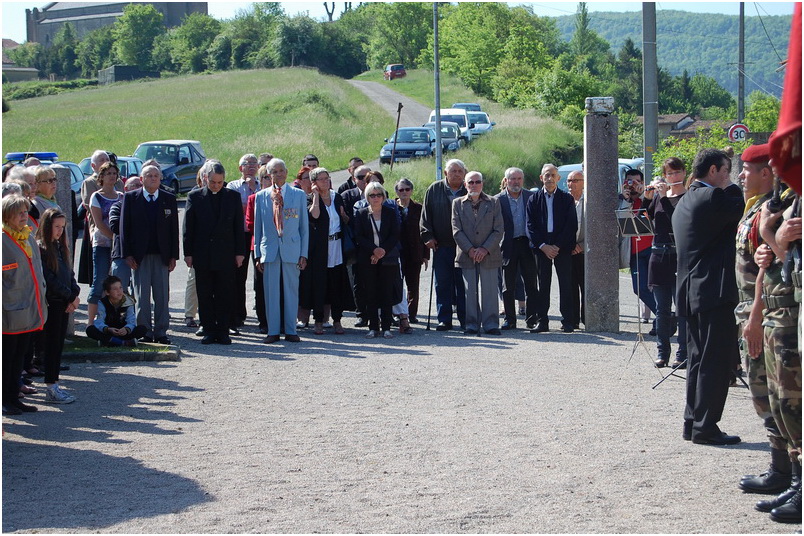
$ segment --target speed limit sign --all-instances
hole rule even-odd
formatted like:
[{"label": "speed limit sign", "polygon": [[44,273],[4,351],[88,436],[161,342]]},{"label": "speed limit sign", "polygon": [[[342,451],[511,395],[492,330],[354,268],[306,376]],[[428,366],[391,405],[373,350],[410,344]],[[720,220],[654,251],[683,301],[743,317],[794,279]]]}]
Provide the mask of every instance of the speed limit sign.
[{"label": "speed limit sign", "polygon": [[750,131],[746,125],[740,123],[736,123],[729,129],[728,133],[728,137],[731,142],[741,142],[746,141],[747,135]]}]

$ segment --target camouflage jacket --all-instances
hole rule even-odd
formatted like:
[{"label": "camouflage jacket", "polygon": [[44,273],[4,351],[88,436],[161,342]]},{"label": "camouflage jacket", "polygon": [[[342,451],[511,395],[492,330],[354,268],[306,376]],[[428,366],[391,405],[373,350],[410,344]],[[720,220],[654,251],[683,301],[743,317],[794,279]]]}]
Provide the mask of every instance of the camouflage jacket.
[{"label": "camouflage jacket", "polygon": [[[763,295],[766,307],[763,311],[764,318],[763,326],[770,327],[790,327],[797,326],[800,304],[795,302],[795,287],[791,284],[785,283],[782,278],[782,262],[778,259],[774,259],[770,267],[766,270],[763,282]],[[791,205],[795,196],[783,196],[783,214],[778,223],[777,228],[781,225],[782,221],[792,216],[792,209]]]},{"label": "camouflage jacket", "polygon": [[738,323],[747,321],[754,299],[755,286],[759,269],[754,260],[753,256],[757,248],[762,242],[759,232],[759,217],[761,209],[764,203],[772,197],[772,191],[767,194],[755,197],[748,201],[745,214],[738,224],[736,239],[736,257],[735,270],[740,302],[735,309],[735,316]]}]

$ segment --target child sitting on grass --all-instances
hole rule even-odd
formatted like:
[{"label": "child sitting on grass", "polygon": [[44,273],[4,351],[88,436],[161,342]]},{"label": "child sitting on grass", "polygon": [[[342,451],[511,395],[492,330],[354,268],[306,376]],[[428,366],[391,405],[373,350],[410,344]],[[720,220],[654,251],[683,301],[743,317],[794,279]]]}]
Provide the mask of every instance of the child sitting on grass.
[{"label": "child sitting on grass", "polygon": [[98,311],[93,325],[87,327],[86,334],[91,338],[99,341],[99,345],[112,346],[136,346],[136,339],[143,337],[147,330],[145,326],[135,324],[134,300],[123,291],[121,279],[111,274],[103,282],[104,296],[98,301]]}]

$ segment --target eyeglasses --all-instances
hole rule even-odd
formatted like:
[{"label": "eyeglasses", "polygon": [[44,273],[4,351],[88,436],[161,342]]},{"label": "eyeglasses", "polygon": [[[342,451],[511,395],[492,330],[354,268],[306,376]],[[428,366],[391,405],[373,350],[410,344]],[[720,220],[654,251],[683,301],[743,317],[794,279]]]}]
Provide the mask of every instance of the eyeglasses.
[{"label": "eyeglasses", "polygon": [[369,194],[368,197],[371,198],[381,198],[385,196],[382,194],[374,193],[376,194]]},{"label": "eyeglasses", "polygon": [[483,181],[467,181],[467,184],[470,185],[478,185],[483,184]]},{"label": "eyeglasses", "polygon": [[36,181],[39,183],[44,183],[51,184],[56,182],[57,180],[57,178],[53,177],[53,178]]},{"label": "eyeglasses", "polygon": [[245,166],[257,166],[259,165],[258,162],[254,161],[247,161],[242,165]]},{"label": "eyeglasses", "polygon": [[365,180],[367,176],[367,174],[363,174],[365,175],[358,175],[354,177],[358,180]]},{"label": "eyeglasses", "polygon": [[412,190],[412,188],[408,187],[404,187],[406,188],[398,188],[397,191],[400,192],[408,192]]},{"label": "eyeglasses", "polygon": [[568,183],[581,182],[584,180],[582,179],[568,179],[567,181]]}]

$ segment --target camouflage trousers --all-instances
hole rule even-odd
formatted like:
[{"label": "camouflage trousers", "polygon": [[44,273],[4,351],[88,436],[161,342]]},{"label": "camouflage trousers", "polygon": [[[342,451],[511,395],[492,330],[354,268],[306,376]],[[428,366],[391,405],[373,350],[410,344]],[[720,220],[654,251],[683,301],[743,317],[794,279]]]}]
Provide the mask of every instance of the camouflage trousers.
[{"label": "camouflage trousers", "polygon": [[754,408],[758,416],[763,422],[771,448],[784,451],[788,448],[787,441],[781,434],[774,418],[769,397],[768,382],[764,353],[764,349],[758,358],[749,357],[747,344],[742,338],[743,323],[740,323],[740,356],[748,375],[748,383]]},{"label": "camouflage trousers", "polygon": [[788,449],[793,460],[800,460],[801,455],[802,425],[802,380],[801,355],[798,350],[798,327],[796,325],[787,327],[764,327],[767,383],[771,410],[781,434],[788,442]]}]

